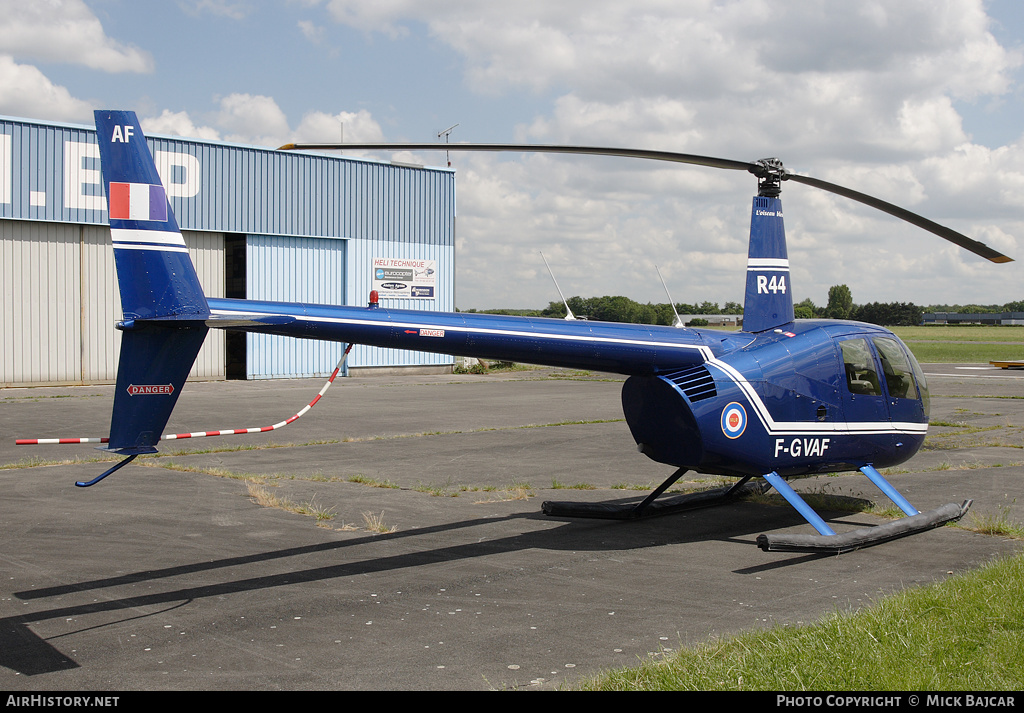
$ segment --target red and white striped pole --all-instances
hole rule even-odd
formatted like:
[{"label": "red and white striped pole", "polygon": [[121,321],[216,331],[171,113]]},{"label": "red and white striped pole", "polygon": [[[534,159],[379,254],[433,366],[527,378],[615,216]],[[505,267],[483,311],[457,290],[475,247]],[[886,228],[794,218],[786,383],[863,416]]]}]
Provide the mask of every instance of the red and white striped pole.
[{"label": "red and white striped pole", "polygon": [[[323,387],[314,399],[301,410],[287,419],[269,426],[186,433],[168,434],[161,436],[160,440],[178,440],[192,438],[260,433],[276,430],[292,423],[304,415],[315,405],[331,386],[344,364],[353,345],[349,344],[333,372]],[[107,443],[110,439],[106,437],[90,437],[86,438],[19,439],[16,440],[16,445],[82,444],[91,443]]]}]

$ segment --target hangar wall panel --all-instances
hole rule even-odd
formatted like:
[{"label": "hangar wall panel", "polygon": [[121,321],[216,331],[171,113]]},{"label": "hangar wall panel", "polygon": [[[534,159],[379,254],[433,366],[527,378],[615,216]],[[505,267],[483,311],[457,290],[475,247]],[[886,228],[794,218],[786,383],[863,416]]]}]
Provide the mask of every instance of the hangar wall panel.
[{"label": "hangar wall panel", "polygon": [[3,384],[56,382],[75,383],[81,378],[80,230],[78,226],[49,223],[25,224],[3,221],[0,225],[0,269],[2,273],[0,320],[3,344],[0,359],[0,374]]},{"label": "hangar wall panel", "polygon": [[[0,293],[4,297],[0,314],[0,337],[4,346],[0,354],[0,382],[5,385],[107,383],[115,381],[121,335],[113,326],[122,317],[110,235],[108,227],[41,222],[0,221]],[[224,296],[224,240],[221,234],[184,232],[184,236],[204,289],[210,296]],[[223,378],[225,359],[224,334],[218,330],[209,335],[191,372],[192,378]]]}]

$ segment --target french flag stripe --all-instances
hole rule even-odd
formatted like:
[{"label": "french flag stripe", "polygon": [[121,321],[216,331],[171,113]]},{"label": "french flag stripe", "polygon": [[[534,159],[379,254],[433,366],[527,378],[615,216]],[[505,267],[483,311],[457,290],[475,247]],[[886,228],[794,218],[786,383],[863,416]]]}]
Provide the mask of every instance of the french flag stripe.
[{"label": "french flag stripe", "polygon": [[111,182],[109,192],[109,218],[117,220],[167,221],[167,200],[163,186],[159,185]]}]

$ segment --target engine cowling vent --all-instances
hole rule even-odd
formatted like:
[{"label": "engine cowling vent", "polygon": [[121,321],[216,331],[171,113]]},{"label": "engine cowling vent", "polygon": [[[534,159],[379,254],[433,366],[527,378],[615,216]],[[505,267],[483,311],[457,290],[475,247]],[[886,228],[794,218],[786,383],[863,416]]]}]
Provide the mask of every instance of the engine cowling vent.
[{"label": "engine cowling vent", "polygon": [[697,365],[675,371],[667,372],[660,375],[679,387],[692,403],[717,396],[717,389],[713,378],[705,365]]}]

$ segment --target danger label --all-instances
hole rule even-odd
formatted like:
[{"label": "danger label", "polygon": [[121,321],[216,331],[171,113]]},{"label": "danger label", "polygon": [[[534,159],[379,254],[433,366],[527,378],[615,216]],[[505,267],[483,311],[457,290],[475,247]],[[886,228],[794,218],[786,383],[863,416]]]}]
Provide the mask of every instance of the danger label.
[{"label": "danger label", "polygon": [[174,389],[173,385],[169,383],[164,385],[130,385],[127,390],[130,396],[145,395],[169,395],[173,393]]}]

